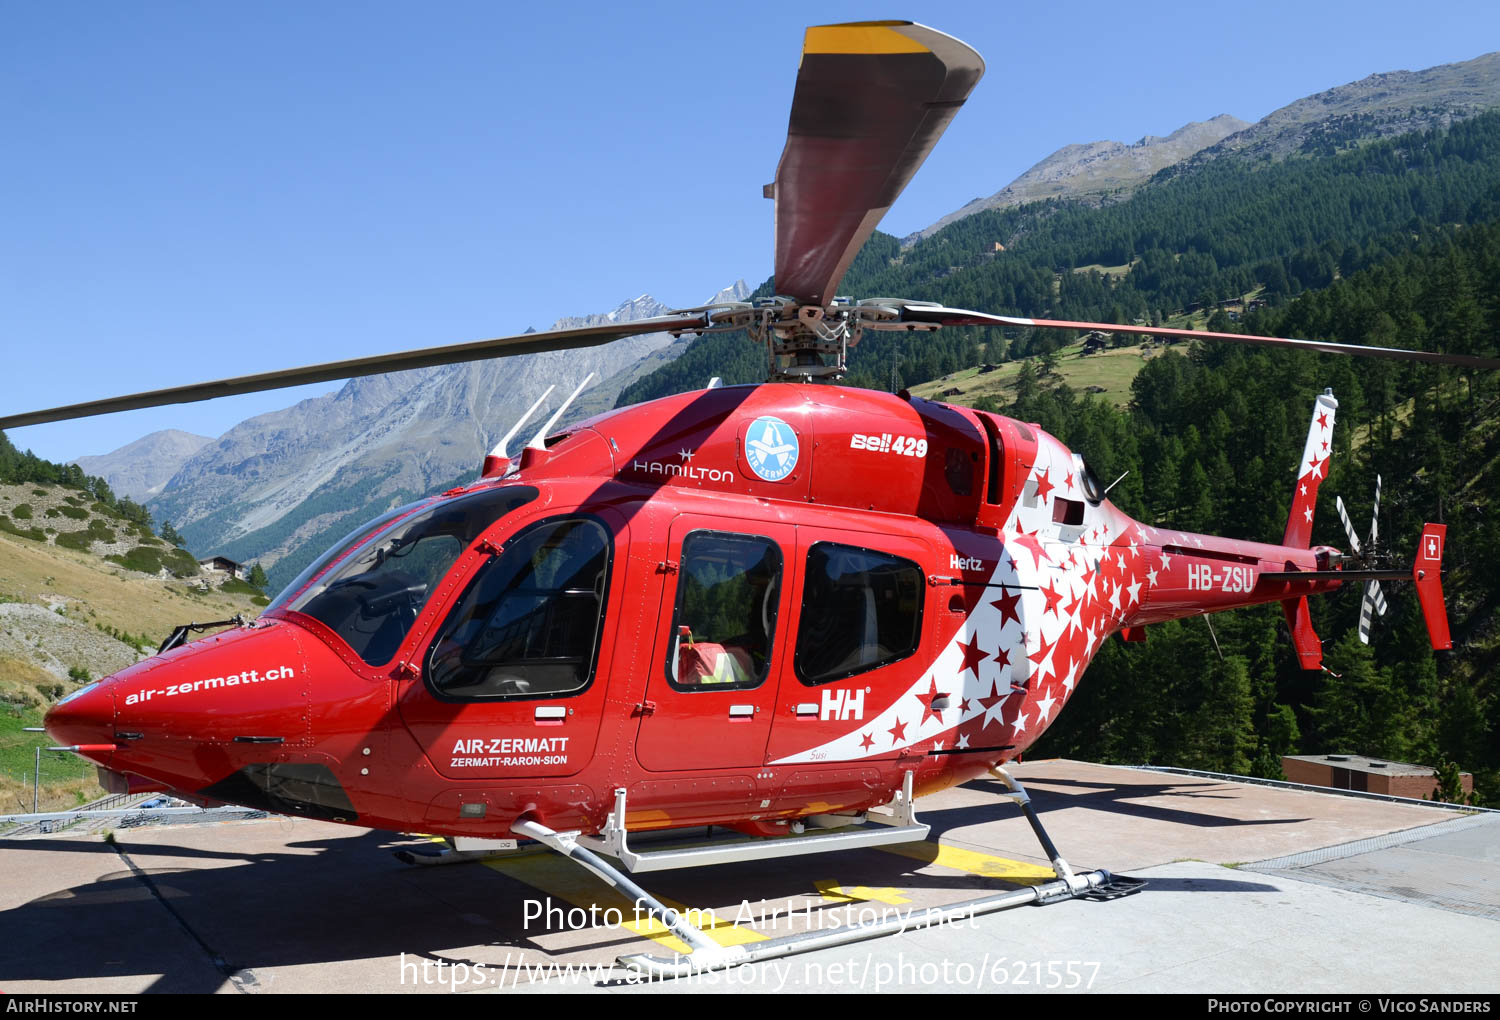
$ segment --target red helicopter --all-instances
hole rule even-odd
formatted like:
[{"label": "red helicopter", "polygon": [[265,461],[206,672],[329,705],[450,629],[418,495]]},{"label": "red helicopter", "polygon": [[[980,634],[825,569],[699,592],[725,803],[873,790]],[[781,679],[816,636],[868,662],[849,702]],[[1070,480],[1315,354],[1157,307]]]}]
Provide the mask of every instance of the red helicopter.
[{"label": "red helicopter", "polygon": [[[5,427],[445,363],[598,344],[636,333],[744,330],[768,350],[768,384],[712,387],[609,412],[552,434],[562,408],[515,457],[508,448],[520,422],[486,459],[480,481],[394,510],[351,533],[296,578],[258,619],[160,653],[65,698],[45,718],[52,739],[96,763],[117,789],[150,790],[375,828],[439,834],[467,853],[534,839],[573,858],[659,915],[694,949],[687,959],[625,958],[625,964],[665,975],[723,966],[884,933],[879,925],[721,948],[641,889],[626,874],[923,839],[913,798],[994,773],[1026,814],[1059,876],[1056,882],[960,904],[929,922],[1030,902],[1126,891],[1107,871],[1073,874],[1041,828],[1022,787],[1003,771],[1058,717],[1105,638],[1143,641],[1151,623],[1269,602],[1283,604],[1303,668],[1321,665],[1306,598],[1363,581],[1368,605],[1383,610],[1379,580],[1414,579],[1434,648],[1450,647],[1440,581],[1445,527],[1427,524],[1412,568],[1389,571],[1308,540],[1338,402],[1318,395],[1285,533],[1277,545],[1186,533],[1135,521],[1115,507],[1083,457],[1033,425],[962,407],[833,385],[863,331],[973,325],[1112,330],[1497,368],[1496,360],[1290,339],[998,316],[912,301],[836,297],[845,270],[979,80],[984,63],[965,43],[911,22],[866,22],[807,30],[785,148],[774,180],[776,299],[693,309],[633,323],[538,333],[280,371],[5,417]],[[698,847],[637,851],[631,834],[710,824],[756,838]]]}]

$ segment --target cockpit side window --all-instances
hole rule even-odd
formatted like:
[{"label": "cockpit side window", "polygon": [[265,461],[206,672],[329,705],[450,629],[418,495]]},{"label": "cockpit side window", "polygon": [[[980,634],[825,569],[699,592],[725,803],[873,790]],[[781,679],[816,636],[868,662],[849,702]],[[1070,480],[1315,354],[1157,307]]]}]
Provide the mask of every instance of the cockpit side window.
[{"label": "cockpit side window", "polygon": [[383,666],[392,659],[435,588],[462,552],[499,518],[537,497],[536,488],[508,486],[488,489],[456,499],[444,501],[402,517],[335,562],[334,566],[284,603],[279,598],[278,606],[315,618],[332,630],[369,666]]},{"label": "cockpit side window", "polygon": [[579,693],[589,685],[595,669],[607,592],[611,546],[608,532],[596,519],[583,517],[547,520],[511,538],[501,553],[483,567],[448,616],[428,652],[425,674],[431,691],[444,700],[551,697]]}]

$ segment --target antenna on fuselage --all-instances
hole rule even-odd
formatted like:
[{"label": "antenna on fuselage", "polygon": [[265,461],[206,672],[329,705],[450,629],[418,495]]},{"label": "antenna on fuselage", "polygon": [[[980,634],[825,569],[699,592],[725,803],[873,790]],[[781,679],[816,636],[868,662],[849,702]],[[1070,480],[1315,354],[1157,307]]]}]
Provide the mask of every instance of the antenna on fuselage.
[{"label": "antenna on fuselage", "polygon": [[544,441],[545,437],[567,409],[580,393],[595,378],[595,373],[590,372],[578,385],[572,393],[562,403],[542,427],[538,431],[527,445],[527,448],[536,449],[545,449]]},{"label": "antenna on fuselage", "polygon": [[502,475],[510,465],[510,457],[507,451],[508,444],[537,410],[555,388],[555,384],[551,384],[516,423],[499,441],[491,452],[483,460],[481,476],[487,478]]}]

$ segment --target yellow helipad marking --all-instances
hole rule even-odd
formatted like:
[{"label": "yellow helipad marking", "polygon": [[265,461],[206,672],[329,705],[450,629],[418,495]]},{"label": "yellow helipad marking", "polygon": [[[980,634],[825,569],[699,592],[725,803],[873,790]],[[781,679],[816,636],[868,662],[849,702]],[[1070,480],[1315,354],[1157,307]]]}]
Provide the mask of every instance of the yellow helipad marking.
[{"label": "yellow helipad marking", "polygon": [[1039,880],[1050,880],[1057,876],[1050,867],[1003,858],[975,851],[928,842],[918,842],[880,847],[882,851],[980,876],[1024,884]]},{"label": "yellow helipad marking", "polygon": [[[605,887],[579,866],[555,854],[548,853],[484,861],[485,866],[524,883],[549,896],[585,910],[596,907],[598,916],[611,909],[618,910],[623,920],[622,928],[648,938],[677,953],[689,953],[692,949],[675,936],[658,919],[643,914],[637,920],[634,902],[611,888]],[[681,913],[717,944],[729,946],[765,941],[768,937],[748,927],[737,926],[734,921],[718,918],[712,911],[690,908],[664,897],[658,897],[664,905]]]},{"label": "yellow helipad marking", "polygon": [[836,903],[869,902],[877,902],[893,905],[909,904],[910,898],[901,894],[899,890],[889,887],[874,888],[863,886],[844,888],[833,879],[817,880],[814,884],[824,901]]}]

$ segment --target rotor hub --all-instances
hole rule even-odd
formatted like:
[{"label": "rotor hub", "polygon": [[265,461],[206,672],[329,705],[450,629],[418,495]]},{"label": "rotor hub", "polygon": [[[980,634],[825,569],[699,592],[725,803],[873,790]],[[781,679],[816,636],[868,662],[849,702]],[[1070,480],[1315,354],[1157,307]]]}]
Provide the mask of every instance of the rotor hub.
[{"label": "rotor hub", "polygon": [[713,330],[744,330],[753,341],[765,347],[768,359],[767,381],[835,381],[847,373],[847,355],[869,329],[928,331],[938,328],[935,324],[901,322],[901,302],[881,298],[856,302],[848,298],[837,298],[829,305],[802,304],[782,296],[717,306],[708,310]]}]

